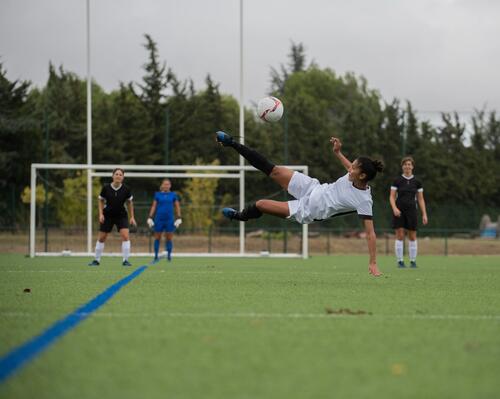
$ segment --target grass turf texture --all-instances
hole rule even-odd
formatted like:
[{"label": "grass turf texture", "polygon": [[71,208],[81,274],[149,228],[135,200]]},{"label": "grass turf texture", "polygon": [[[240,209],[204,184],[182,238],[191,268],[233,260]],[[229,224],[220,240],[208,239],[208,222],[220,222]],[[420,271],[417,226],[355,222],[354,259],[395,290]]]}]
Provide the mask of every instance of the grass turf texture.
[{"label": "grass turf texture", "polygon": [[[378,259],[384,276],[375,279],[367,274],[367,256],[330,256],[307,260],[253,259],[177,259],[151,266],[96,312],[0,386],[0,398],[97,398],[256,398],[389,398],[491,398],[500,396],[500,257],[419,257],[419,268],[398,270],[392,257]],[[104,258],[99,268],[86,267],[87,258],[38,258],[33,260],[17,255],[0,255],[0,356],[31,338],[149,260],[133,259],[133,268],[122,268],[119,258]],[[342,309],[372,313],[359,315],[327,313]]]}]

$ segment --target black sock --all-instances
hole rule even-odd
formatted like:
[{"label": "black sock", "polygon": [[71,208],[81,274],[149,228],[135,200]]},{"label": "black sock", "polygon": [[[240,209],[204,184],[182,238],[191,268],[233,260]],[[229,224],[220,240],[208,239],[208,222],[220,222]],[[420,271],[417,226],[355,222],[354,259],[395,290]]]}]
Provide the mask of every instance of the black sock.
[{"label": "black sock", "polygon": [[240,212],[239,211],[236,218],[235,216],[235,219],[243,221],[247,221],[250,219],[256,219],[261,217],[263,213],[257,208],[256,203],[250,205],[245,208]]},{"label": "black sock", "polygon": [[239,143],[234,142],[230,145],[245,158],[251,165],[260,170],[269,176],[272,170],[275,166],[263,156],[256,151],[244,145]]}]

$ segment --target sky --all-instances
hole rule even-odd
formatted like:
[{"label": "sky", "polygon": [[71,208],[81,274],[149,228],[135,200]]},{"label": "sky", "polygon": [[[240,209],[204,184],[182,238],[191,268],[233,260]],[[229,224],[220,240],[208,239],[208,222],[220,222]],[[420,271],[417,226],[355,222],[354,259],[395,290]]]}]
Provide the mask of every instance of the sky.
[{"label": "sky", "polygon": [[[409,101],[422,114],[456,110],[463,114],[482,108],[500,111],[500,0],[286,0],[244,0],[244,102],[249,105],[267,94],[270,86],[270,69],[286,62],[292,41],[304,44],[309,62],[313,60],[322,68],[330,68],[340,75],[350,71],[367,78],[370,88],[378,90],[388,102],[394,97]],[[143,45],[146,32],[157,42],[160,57],[181,80],[192,78],[197,89],[202,89],[207,73],[219,84],[221,91],[239,97],[239,0],[90,0],[91,14],[91,65],[93,79],[107,91],[117,89],[119,82],[140,81],[147,55]],[[0,0],[0,58],[9,79],[31,80],[39,88],[47,82],[49,62],[85,77],[86,71],[86,0]]]}]

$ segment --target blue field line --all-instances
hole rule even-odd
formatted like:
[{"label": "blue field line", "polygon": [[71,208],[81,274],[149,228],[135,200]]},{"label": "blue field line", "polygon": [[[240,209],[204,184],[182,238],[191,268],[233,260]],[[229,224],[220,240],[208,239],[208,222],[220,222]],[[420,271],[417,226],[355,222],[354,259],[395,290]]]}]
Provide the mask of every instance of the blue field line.
[{"label": "blue field line", "polygon": [[72,329],[98,309],[116,294],[121,288],[140,275],[148,267],[143,265],[127,276],[109,287],[84,305],[80,307],[64,318],[55,322],[55,323],[39,335],[34,337],[0,358],[0,383],[3,382],[17,370],[27,363]]}]

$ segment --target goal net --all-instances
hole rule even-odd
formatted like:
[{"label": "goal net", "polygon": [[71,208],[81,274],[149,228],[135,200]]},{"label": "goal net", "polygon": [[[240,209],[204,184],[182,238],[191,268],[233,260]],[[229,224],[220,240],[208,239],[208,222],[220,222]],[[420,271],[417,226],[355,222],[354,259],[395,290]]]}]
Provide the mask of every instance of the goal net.
[{"label": "goal net", "polygon": [[[252,223],[232,222],[221,216],[220,208],[229,206],[237,209],[260,198],[274,198],[285,201],[286,197],[282,190],[270,195],[265,193],[255,198],[245,198],[245,187],[251,187],[254,196],[260,181],[254,173],[245,173],[256,171],[252,166],[210,165],[97,165],[75,164],[42,164],[36,163],[31,165],[31,181],[29,193],[30,211],[30,256],[93,256],[99,227],[97,219],[97,199],[102,185],[111,182],[111,171],[117,167],[125,169],[125,184],[132,189],[137,230],[131,229],[132,256],[152,256],[154,237],[146,222],[155,192],[164,178],[172,179],[172,188],[180,197],[183,223],[174,235],[174,255],[178,257],[255,257],[259,256],[280,257],[308,257],[308,226],[266,216]],[[121,244],[119,234],[114,230],[107,238],[104,256],[121,256]],[[287,167],[308,174],[308,166],[289,166]]]}]

